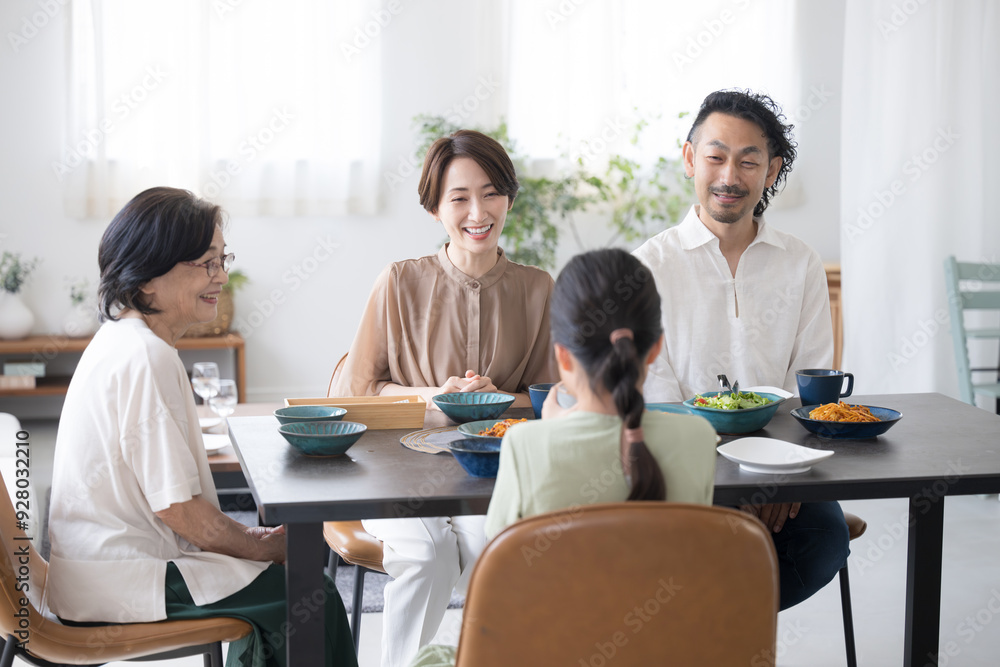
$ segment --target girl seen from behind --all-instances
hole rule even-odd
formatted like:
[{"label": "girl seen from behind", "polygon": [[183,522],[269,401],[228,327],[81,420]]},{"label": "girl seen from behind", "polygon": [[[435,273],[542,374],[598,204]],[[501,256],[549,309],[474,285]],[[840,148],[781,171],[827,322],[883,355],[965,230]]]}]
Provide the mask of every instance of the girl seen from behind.
[{"label": "girl seen from behind", "polygon": [[[560,273],[553,293],[551,313],[552,334],[561,382],[550,393],[543,409],[542,420],[520,424],[508,430],[501,449],[500,469],[486,519],[486,535],[491,538],[517,519],[574,505],[629,500],[663,500],[708,504],[712,502],[717,436],[709,423],[700,417],[646,411],[641,390],[648,367],[663,346],[660,300],[651,275],[640,261],[620,249],[606,249],[575,256]],[[556,401],[559,388],[577,399],[572,408],[562,409]]]}]

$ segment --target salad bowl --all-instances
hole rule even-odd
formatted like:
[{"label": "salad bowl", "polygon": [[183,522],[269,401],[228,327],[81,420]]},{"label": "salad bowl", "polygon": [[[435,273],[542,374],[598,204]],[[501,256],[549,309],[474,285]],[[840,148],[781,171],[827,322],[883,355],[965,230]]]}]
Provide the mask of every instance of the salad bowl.
[{"label": "salad bowl", "polygon": [[730,391],[705,392],[682,403],[682,405],[670,404],[647,404],[648,409],[670,412],[678,412],[683,411],[703,417],[708,420],[719,434],[732,435],[739,435],[753,432],[764,428],[776,414],[778,407],[787,399],[776,394],[766,393],[740,392],[736,398]]}]

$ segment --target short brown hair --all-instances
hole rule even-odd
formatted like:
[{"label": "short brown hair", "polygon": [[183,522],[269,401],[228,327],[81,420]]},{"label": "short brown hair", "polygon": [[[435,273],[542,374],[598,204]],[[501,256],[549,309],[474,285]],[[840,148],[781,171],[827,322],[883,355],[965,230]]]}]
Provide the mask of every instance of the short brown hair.
[{"label": "short brown hair", "polygon": [[485,171],[491,183],[501,195],[507,196],[512,203],[516,196],[519,186],[512,161],[501,144],[483,133],[472,130],[460,130],[447,137],[443,137],[434,142],[428,150],[424,162],[418,189],[421,205],[429,212],[435,212],[439,205],[444,177],[448,167],[455,157],[470,157]]}]

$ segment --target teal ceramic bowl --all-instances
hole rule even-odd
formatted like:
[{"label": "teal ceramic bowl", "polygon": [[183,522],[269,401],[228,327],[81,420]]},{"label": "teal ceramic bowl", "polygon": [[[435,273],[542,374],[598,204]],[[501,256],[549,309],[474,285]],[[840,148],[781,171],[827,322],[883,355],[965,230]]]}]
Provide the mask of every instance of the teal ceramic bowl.
[{"label": "teal ceramic bowl", "polygon": [[301,422],[334,421],[340,421],[347,411],[343,408],[328,406],[304,406],[292,406],[280,408],[274,411],[274,415],[282,425]]},{"label": "teal ceramic bowl", "polygon": [[354,422],[340,421],[317,421],[315,422],[297,422],[279,426],[278,431],[292,446],[307,456],[341,456],[368,430],[366,425]]},{"label": "teal ceramic bowl", "polygon": [[502,439],[494,436],[485,436],[479,435],[480,432],[487,430],[503,420],[497,419],[485,420],[463,423],[458,427],[458,431],[468,438],[474,438],[499,440]]},{"label": "teal ceramic bowl", "polygon": [[463,423],[482,420],[497,419],[513,404],[515,397],[504,393],[470,392],[456,392],[434,396],[432,400],[449,418],[458,423]]},{"label": "teal ceramic bowl", "polygon": [[452,441],[449,446],[455,458],[464,470],[470,475],[475,477],[492,478],[497,476],[498,471],[501,440],[494,438],[485,438],[479,437]]},{"label": "teal ceramic bowl", "polygon": [[[694,405],[694,398],[684,401],[683,405],[689,413],[698,415],[708,420],[719,434],[736,435],[750,433],[764,428],[776,414],[778,408],[786,399],[775,394],[758,392],[758,395],[772,402],[753,408],[734,410],[725,410]],[[706,392],[701,396],[708,397],[731,393],[729,392]],[[659,409],[654,405],[646,405],[650,409]],[[670,411],[678,411],[676,407]]]}]

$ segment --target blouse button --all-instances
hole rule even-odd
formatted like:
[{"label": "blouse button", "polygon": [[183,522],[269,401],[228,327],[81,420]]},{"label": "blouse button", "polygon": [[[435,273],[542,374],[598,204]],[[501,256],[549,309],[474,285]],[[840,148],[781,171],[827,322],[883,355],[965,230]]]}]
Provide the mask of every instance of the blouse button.
[{"label": "blouse button", "polygon": [[480,287],[480,283],[478,282],[473,282],[472,281],[471,286],[473,289],[479,289]]}]

